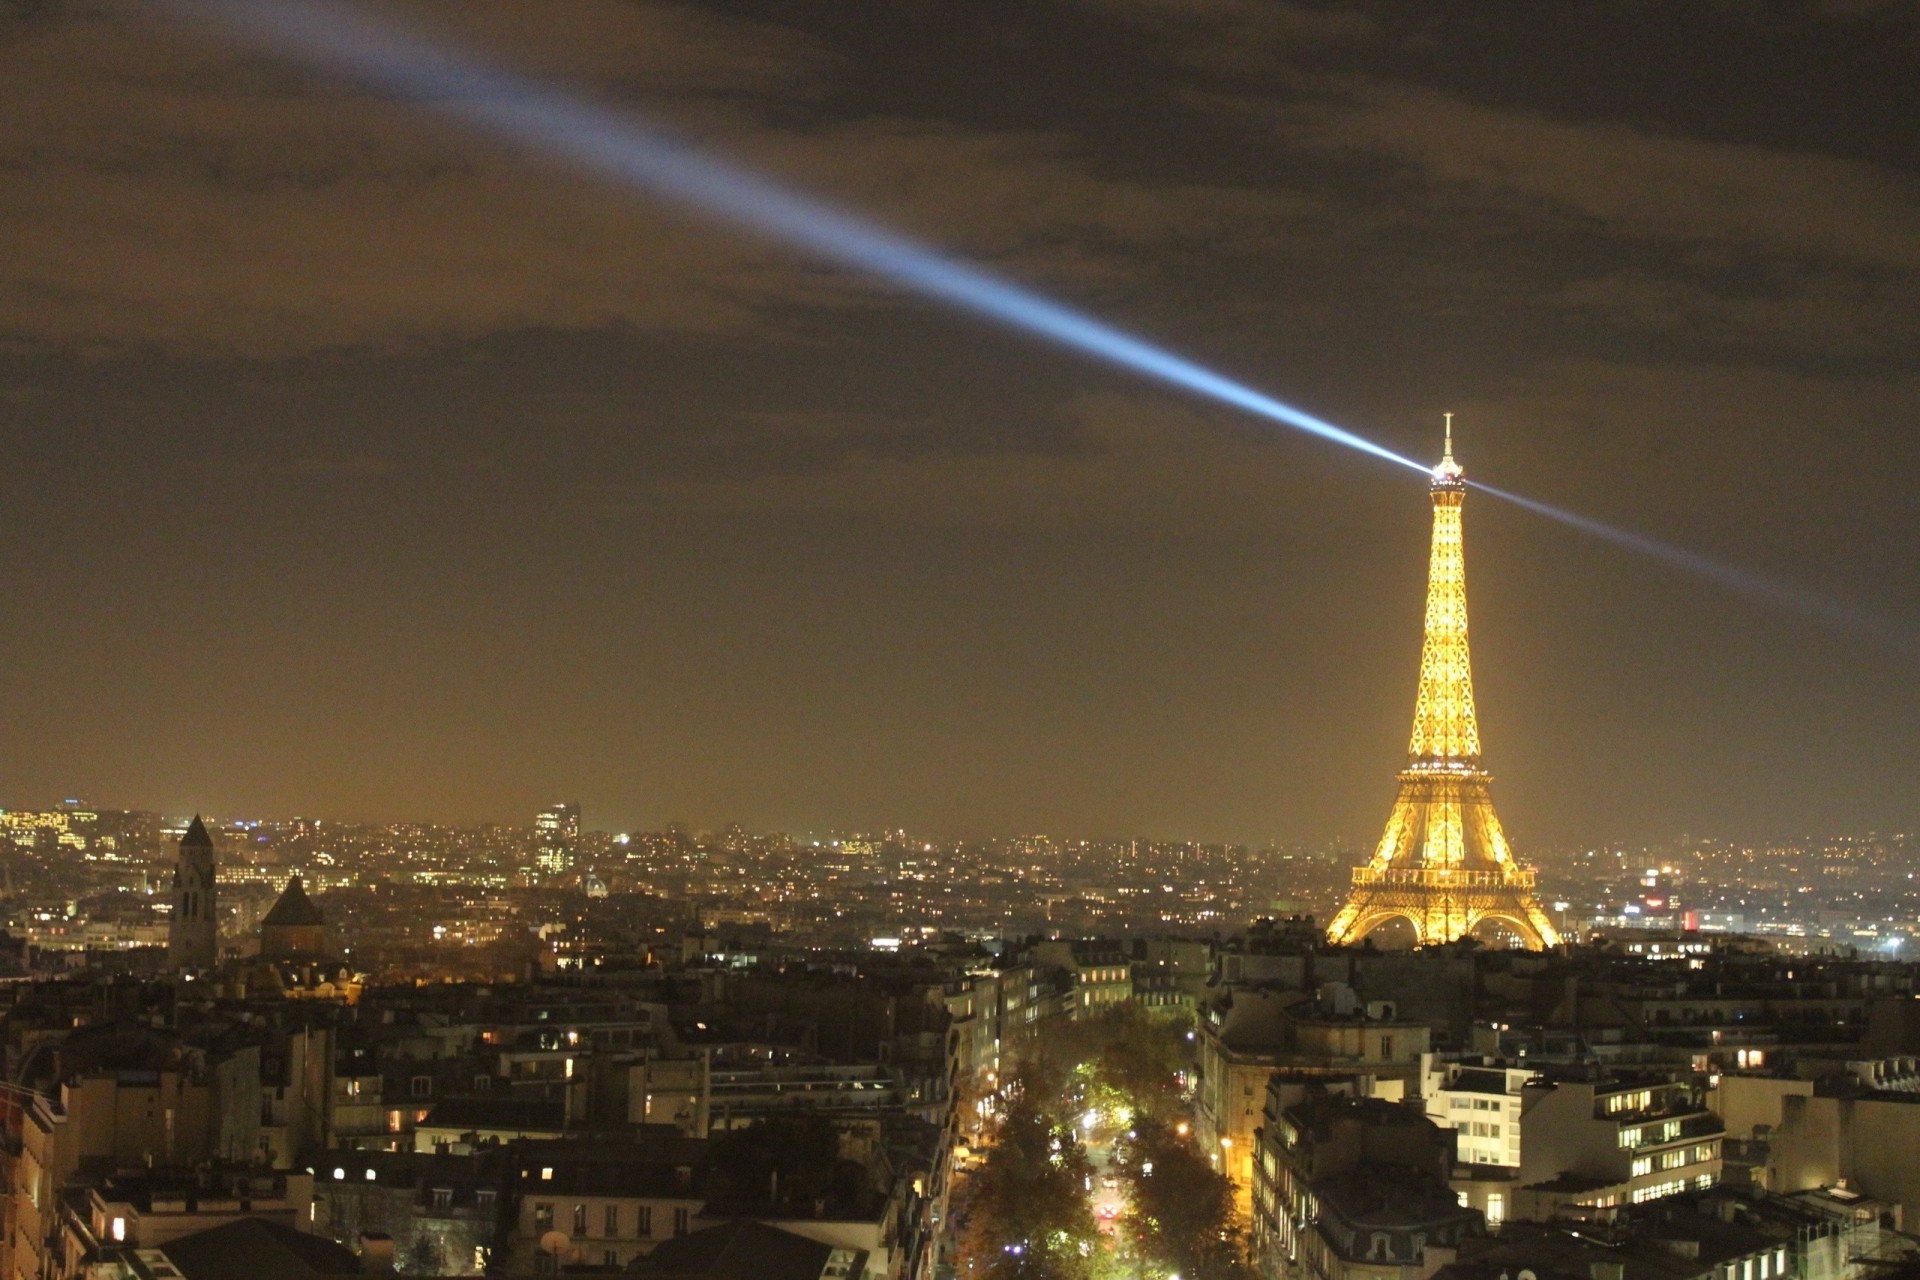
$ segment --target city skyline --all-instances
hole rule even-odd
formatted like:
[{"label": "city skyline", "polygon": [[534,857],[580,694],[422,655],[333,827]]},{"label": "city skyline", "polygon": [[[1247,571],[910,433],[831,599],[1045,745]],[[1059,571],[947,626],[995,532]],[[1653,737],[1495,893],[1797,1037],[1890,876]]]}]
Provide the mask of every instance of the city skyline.
[{"label": "city skyline", "polygon": [[[1092,365],[675,212],[337,81],[268,65],[207,29],[112,5],[9,15],[0,101],[12,254],[0,262],[0,459],[9,545],[0,774],[10,795],[81,793],[159,808],[513,821],[564,793],[627,826],[738,821],[758,830],[893,825],[950,832],[1107,831],[1232,841],[1363,835],[1382,805],[1418,663],[1421,512],[1411,477]],[[1480,478],[1808,590],[1918,634],[1912,289],[1919,213],[1906,119],[1920,43],[1900,6],[1492,15],[1467,5],[1165,7],[1142,0],[911,16],[863,6],[860,19],[761,5],[576,4],[541,22],[525,6],[397,13],[591,101],[666,121],[715,150],[1171,345],[1412,457],[1432,458],[1448,410]],[[1704,583],[1489,501],[1472,534],[1488,757],[1516,850],[1703,830],[1772,834],[1910,828],[1920,744],[1911,651]]]}]

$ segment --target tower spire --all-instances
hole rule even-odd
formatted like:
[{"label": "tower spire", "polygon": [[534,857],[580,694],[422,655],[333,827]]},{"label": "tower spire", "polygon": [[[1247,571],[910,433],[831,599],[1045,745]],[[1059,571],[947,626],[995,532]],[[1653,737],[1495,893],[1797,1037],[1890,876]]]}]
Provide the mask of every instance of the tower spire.
[{"label": "tower spire", "polygon": [[1434,511],[1422,656],[1414,722],[1409,748],[1410,767],[1425,768],[1477,763],[1481,751],[1471,675],[1465,584],[1462,510],[1465,493],[1464,471],[1451,455],[1451,414],[1446,415],[1445,455],[1434,471],[1430,487]]},{"label": "tower spire", "polygon": [[1443,414],[1445,420],[1443,458],[1435,468],[1433,473],[1436,480],[1459,481],[1465,473],[1454,458],[1452,448],[1452,412]]}]

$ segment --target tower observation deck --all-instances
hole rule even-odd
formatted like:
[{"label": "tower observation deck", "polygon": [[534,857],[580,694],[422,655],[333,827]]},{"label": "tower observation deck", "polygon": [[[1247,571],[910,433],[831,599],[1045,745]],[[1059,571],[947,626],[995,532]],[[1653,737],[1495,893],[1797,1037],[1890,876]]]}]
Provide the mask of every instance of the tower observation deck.
[{"label": "tower observation deck", "polygon": [[1462,522],[1466,483],[1451,448],[1450,414],[1444,456],[1431,475],[1430,492],[1434,514],[1420,676],[1407,766],[1399,775],[1399,792],[1382,838],[1370,862],[1353,870],[1350,896],[1327,930],[1331,943],[1352,943],[1396,918],[1410,923],[1418,946],[1450,942],[1489,924],[1502,928],[1532,950],[1556,946],[1561,939],[1534,896],[1534,872],[1517,865],[1490,798],[1490,776],[1480,766],[1481,745],[1475,709],[1468,638]]}]

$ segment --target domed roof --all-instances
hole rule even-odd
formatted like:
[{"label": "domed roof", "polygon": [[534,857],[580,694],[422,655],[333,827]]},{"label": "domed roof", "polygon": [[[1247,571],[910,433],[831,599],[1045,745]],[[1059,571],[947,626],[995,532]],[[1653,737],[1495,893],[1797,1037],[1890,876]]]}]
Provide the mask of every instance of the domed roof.
[{"label": "domed roof", "polygon": [[297,875],[291,878],[282,894],[262,921],[262,926],[324,926],[324,919],[320,910],[305,894],[301,878]]}]

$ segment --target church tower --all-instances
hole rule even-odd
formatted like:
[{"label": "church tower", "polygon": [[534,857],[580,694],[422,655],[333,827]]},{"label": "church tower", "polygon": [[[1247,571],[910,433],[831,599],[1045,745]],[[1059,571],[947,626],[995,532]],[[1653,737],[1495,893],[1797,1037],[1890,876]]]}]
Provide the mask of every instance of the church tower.
[{"label": "church tower", "polygon": [[1353,870],[1351,895],[1327,931],[1331,943],[1354,943],[1390,920],[1409,921],[1418,945],[1442,944],[1464,937],[1483,924],[1497,924],[1532,950],[1556,946],[1560,937],[1534,897],[1534,873],[1516,864],[1490,799],[1490,776],[1480,766],[1481,746],[1474,701],[1468,643],[1462,521],[1466,482],[1451,449],[1451,418],[1449,414],[1445,450],[1429,484],[1434,513],[1420,678],[1407,767],[1400,774],[1397,800],[1372,861]]},{"label": "church tower", "polygon": [[172,912],[169,924],[168,959],[170,968],[176,971],[211,969],[218,958],[218,924],[215,893],[216,867],[214,845],[198,814],[180,841],[172,887]]}]

